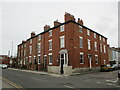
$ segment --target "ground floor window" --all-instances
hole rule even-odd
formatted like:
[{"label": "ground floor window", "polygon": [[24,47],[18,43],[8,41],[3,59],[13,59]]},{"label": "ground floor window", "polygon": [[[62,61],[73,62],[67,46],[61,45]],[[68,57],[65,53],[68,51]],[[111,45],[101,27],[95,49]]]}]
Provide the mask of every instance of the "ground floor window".
[{"label": "ground floor window", "polygon": [[38,56],[38,64],[42,63],[41,62],[41,58],[40,60],[41,56]]},{"label": "ground floor window", "polygon": [[104,60],[104,66],[106,64],[106,60]]},{"label": "ground floor window", "polygon": [[52,62],[52,53],[49,53],[49,63],[51,66]]},{"label": "ground floor window", "polygon": [[98,64],[98,55],[95,55],[95,63]]},{"label": "ground floor window", "polygon": [[83,64],[84,62],[84,55],[81,51],[80,53],[80,64]]}]

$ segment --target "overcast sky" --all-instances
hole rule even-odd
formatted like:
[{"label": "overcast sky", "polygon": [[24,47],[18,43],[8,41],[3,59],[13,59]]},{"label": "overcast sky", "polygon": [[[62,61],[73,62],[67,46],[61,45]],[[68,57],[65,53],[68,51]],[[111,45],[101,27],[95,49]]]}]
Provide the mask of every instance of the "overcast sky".
[{"label": "overcast sky", "polygon": [[[0,54],[8,54],[8,50],[12,51],[11,50],[11,47],[12,43],[10,42],[13,42],[13,54],[14,56],[17,52],[17,45],[21,43],[22,41],[27,39],[30,37],[30,33],[33,31],[37,32],[35,33],[37,34],[43,31],[43,27],[47,24],[53,27],[53,22],[58,19],[58,21],[63,22],[64,22],[64,16],[65,12],[71,13],[71,14],[75,16],[76,20],[78,19],[76,18],[80,18],[83,20],[84,24],[84,25],[101,34],[108,38],[108,45],[109,43],[111,47],[115,46],[116,48],[118,45],[118,3],[116,2],[55,2],[57,3],[53,2],[4,2],[0,3],[0,10],[2,10],[2,14],[0,14],[1,18],[2,18],[2,22],[0,22],[1,26],[1,31],[0,36],[2,36],[2,42],[0,50]],[[1,5],[2,3],[2,7]]]}]

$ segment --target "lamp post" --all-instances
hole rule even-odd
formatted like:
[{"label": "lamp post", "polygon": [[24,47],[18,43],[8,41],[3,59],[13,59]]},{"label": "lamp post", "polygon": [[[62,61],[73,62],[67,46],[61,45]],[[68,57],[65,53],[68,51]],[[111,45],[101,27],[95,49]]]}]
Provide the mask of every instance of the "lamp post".
[{"label": "lamp post", "polygon": [[11,42],[12,44],[11,50],[11,54],[10,65],[12,68],[12,63],[13,63],[12,59],[13,51],[13,42]]}]

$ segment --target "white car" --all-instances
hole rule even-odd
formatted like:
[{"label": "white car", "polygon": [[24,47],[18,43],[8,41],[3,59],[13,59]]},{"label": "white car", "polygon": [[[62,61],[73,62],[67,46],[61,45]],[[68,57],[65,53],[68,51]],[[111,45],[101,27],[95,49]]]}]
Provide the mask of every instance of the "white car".
[{"label": "white car", "polygon": [[5,64],[0,64],[0,68],[3,68],[1,69],[7,68],[7,65]]}]

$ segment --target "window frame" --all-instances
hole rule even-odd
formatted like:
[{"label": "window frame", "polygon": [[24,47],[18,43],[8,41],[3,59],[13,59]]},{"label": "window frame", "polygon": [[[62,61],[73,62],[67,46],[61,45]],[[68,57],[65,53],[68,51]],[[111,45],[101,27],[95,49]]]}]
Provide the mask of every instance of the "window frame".
[{"label": "window frame", "polygon": [[[80,52],[80,58],[79,56],[80,62],[80,64],[84,64],[84,53],[82,52]],[[82,63],[81,60],[81,58],[82,59]],[[81,57],[82,54],[82,58]]]},{"label": "window frame", "polygon": [[48,56],[49,56],[49,61],[49,65],[52,65],[53,61],[54,60],[50,60],[51,59],[54,59],[52,57],[50,59],[50,55],[51,56],[53,55],[51,54],[53,53],[49,53]]},{"label": "window frame", "polygon": [[65,30],[65,29],[64,25],[61,25],[60,28],[60,32],[64,32]]},{"label": "window frame", "polygon": [[[79,36],[79,47],[82,48],[83,48],[83,37]],[[82,47],[81,44],[81,39],[82,41]]]},{"label": "window frame", "polygon": [[89,39],[87,39],[88,43],[87,41],[88,45],[88,50],[91,50],[91,40]]},{"label": "window frame", "polygon": [[[60,36],[60,48],[65,48],[65,36]],[[64,40],[62,41],[62,40]],[[63,43],[62,43],[63,42]]]},{"label": "window frame", "polygon": [[[49,50],[52,50],[52,39],[50,39],[48,42],[49,42]],[[51,44],[50,44],[51,43]],[[50,45],[51,45],[51,46]]]}]

